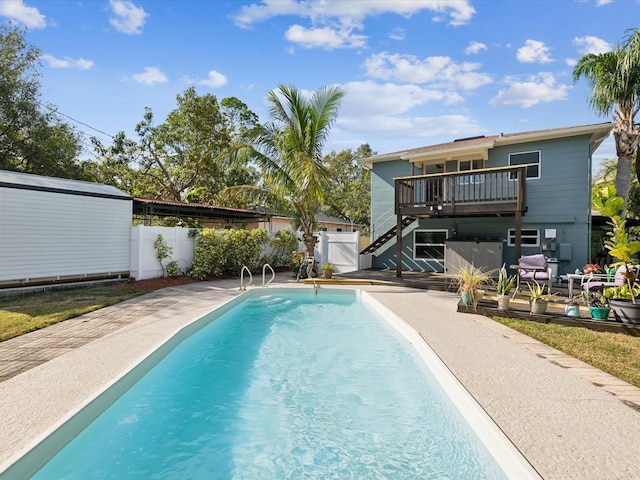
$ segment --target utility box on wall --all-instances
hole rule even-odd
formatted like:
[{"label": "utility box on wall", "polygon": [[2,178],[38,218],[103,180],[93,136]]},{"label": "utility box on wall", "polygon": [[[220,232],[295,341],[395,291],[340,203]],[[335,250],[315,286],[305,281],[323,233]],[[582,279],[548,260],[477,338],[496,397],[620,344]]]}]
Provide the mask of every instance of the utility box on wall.
[{"label": "utility box on wall", "polygon": [[445,244],[445,273],[454,274],[469,265],[473,265],[486,271],[496,271],[501,268],[503,261],[503,241],[494,239],[472,239],[468,240],[447,240]]}]

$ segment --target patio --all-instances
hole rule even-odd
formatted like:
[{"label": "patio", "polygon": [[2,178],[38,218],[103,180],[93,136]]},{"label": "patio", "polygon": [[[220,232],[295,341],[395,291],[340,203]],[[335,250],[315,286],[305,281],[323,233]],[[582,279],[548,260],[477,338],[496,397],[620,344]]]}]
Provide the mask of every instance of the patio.
[{"label": "patio", "polygon": [[[372,271],[353,274],[357,288],[366,289],[387,308],[415,328],[545,479],[623,479],[640,477],[636,451],[640,436],[640,390],[556,350],[480,315],[458,312],[458,295],[429,285],[425,292],[424,277],[406,275],[401,281],[421,283],[423,288],[395,285],[385,279],[386,272]],[[48,342],[49,348],[58,348],[54,357],[0,382],[0,404],[4,420],[0,435],[0,471],[38,438],[48,433],[100,391],[179,329],[240,293],[238,279],[213,282],[203,282],[165,289],[62,323],[58,330],[51,327],[0,344],[6,363],[27,361]],[[310,286],[279,278],[280,285]],[[329,287],[319,282],[320,288]]]}]

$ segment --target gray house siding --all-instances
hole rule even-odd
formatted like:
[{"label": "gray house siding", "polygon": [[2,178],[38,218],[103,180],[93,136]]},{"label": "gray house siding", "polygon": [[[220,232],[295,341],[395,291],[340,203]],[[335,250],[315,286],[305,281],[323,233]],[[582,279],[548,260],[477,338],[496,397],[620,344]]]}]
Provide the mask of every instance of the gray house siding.
[{"label": "gray house siding", "polygon": [[[410,175],[411,171],[409,162],[403,161],[383,162],[376,166],[371,175],[371,200],[372,238],[377,238],[396,224],[396,217],[394,211],[394,177]],[[383,248],[390,246],[387,243]]]},{"label": "gray house siding", "polygon": [[[559,273],[571,272],[590,261],[590,215],[591,163],[590,136],[584,135],[556,139],[500,146],[490,149],[485,168],[509,166],[509,154],[540,151],[540,178],[527,178],[527,211],[522,220],[522,229],[537,229],[540,234],[540,241],[538,246],[522,245],[522,255],[544,252],[549,257],[558,257],[561,243],[566,254],[559,264]],[[437,262],[414,259],[414,231],[419,230],[447,230],[447,238],[486,238],[499,239],[504,242],[503,263],[511,264],[516,262],[514,247],[507,245],[508,230],[514,228],[514,217],[494,217],[472,218],[465,217],[446,219],[430,218],[417,220],[403,231],[403,248],[402,269],[407,270],[443,272],[445,266]],[[412,174],[409,161],[395,160],[373,164],[371,177],[372,193],[372,221],[373,239],[395,225],[394,204],[394,178]],[[390,241],[374,253],[372,263],[374,268],[396,268],[395,241]],[[545,231],[555,230],[556,239],[545,238]],[[453,162],[447,162],[447,171],[451,166]]]}]

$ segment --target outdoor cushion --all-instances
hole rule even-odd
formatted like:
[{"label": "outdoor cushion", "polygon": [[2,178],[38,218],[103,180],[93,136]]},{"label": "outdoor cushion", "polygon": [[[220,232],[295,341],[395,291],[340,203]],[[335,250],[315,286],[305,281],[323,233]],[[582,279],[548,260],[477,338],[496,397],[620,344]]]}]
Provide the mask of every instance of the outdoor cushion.
[{"label": "outdoor cushion", "polygon": [[[518,264],[520,267],[519,274],[522,279],[549,280],[551,275],[551,270],[548,266],[545,256],[541,253],[532,255],[520,257]],[[535,267],[544,268],[544,270],[527,270],[527,267]]]},{"label": "outdoor cushion", "polygon": [[583,279],[583,288],[593,291],[599,290],[602,288],[620,286],[625,282],[624,274],[627,268],[623,265],[618,267],[611,282],[606,274],[602,275],[594,274]]}]

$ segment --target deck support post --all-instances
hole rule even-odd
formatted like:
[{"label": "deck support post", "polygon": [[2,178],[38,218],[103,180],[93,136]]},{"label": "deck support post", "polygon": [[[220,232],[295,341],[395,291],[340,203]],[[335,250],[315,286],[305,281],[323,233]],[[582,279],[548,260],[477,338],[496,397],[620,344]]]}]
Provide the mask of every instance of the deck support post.
[{"label": "deck support post", "polygon": [[396,234],[396,277],[401,279],[402,273],[402,215],[398,209],[397,217]]},{"label": "deck support post", "polygon": [[522,213],[519,209],[515,213],[515,237],[514,241],[515,245],[515,253],[514,251],[515,258],[514,263],[518,263],[519,258],[521,257],[521,251],[522,229]]}]

